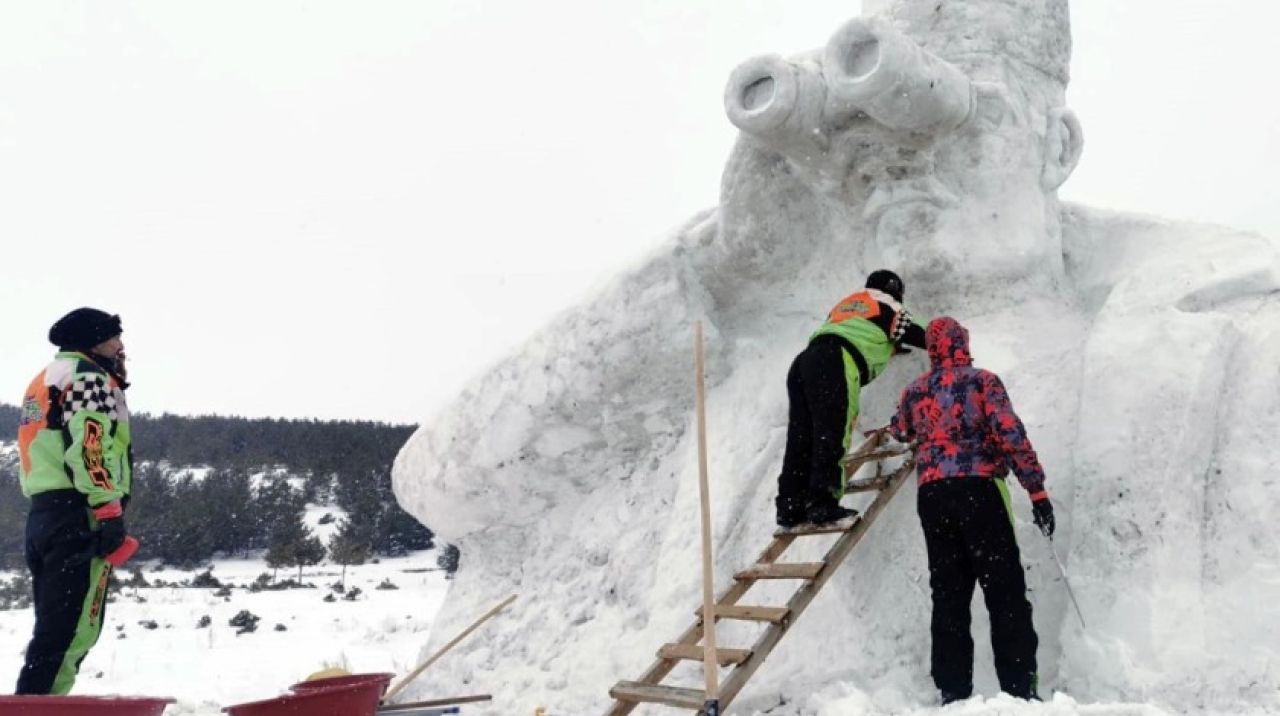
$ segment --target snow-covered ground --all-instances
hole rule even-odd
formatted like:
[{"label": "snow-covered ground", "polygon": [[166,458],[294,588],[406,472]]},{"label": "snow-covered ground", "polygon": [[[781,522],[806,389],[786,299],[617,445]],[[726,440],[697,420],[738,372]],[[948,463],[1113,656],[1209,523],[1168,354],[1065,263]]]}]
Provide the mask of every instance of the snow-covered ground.
[{"label": "snow-covered ground", "polygon": [[[452,583],[436,565],[437,551],[431,550],[347,568],[346,585],[362,590],[356,601],[323,601],[342,571],[340,566],[325,564],[303,569],[303,582],[315,584],[315,589],[249,592],[246,587],[269,569],[259,560],[220,560],[213,563],[213,577],[235,586],[228,597],[215,596],[216,588],[121,588],[107,608],[106,625],[100,641],[85,660],[73,693],[170,696],[179,700],[165,712],[170,716],[215,716],[223,706],[272,697],[308,675],[325,667],[339,666],[353,672],[392,672],[399,678],[417,666],[419,650]],[[31,609],[0,611],[0,678],[16,680],[33,620]],[[261,617],[255,632],[239,635],[228,621],[243,609]],[[196,573],[143,567],[146,580],[174,582],[191,579]],[[296,570],[280,570],[278,578],[296,577]],[[387,579],[399,589],[376,589]],[[203,616],[211,617],[209,627],[196,627]],[[157,628],[147,629],[142,623],[152,621]],[[128,579],[129,564],[120,576]],[[13,575],[0,573],[1,580]]]}]

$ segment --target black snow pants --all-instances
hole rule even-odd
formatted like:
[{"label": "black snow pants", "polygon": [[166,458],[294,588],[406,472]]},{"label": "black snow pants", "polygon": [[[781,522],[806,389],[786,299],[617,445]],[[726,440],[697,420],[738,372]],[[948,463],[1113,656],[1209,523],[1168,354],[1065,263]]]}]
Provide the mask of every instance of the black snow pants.
[{"label": "black snow pants", "polygon": [[858,413],[859,382],[850,385],[843,341],[833,336],[816,337],[793,361],[786,379],[789,402],[789,421],[782,469],[779,477],[777,506],[780,515],[793,510],[803,514],[805,503],[835,498],[843,487],[840,460],[847,450],[849,435]]},{"label": "black snow pants", "polygon": [[991,637],[996,670],[1002,691],[1024,699],[1036,698],[1037,676],[1036,652],[1038,644],[1018,548],[1014,535],[1007,491],[1002,479],[963,477],[941,479],[919,487],[918,508],[927,547],[933,603],[931,674],[945,700],[965,698],[972,694],[973,654],[970,607],[976,582],[981,585],[991,622]]},{"label": "black snow pants", "polygon": [[17,682],[16,693],[20,695],[65,694],[70,691],[82,660],[98,638],[105,615],[105,601],[110,565],[95,555],[96,539],[91,527],[91,518],[84,496],[75,490],[69,489],[38,494],[33,497],[26,528],[26,561],[32,577],[35,617],[33,636],[27,647],[25,662]]}]

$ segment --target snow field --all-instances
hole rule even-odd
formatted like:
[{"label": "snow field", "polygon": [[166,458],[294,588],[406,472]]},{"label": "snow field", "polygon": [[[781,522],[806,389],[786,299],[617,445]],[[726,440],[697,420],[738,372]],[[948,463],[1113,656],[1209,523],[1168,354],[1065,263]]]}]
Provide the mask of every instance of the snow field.
[{"label": "snow field", "polygon": [[[269,569],[259,560],[220,560],[213,562],[213,577],[236,585],[228,598],[216,597],[212,588],[122,588],[115,592],[115,602],[109,603],[102,637],[86,658],[73,693],[85,695],[139,695],[176,697],[179,701],[166,710],[166,716],[216,716],[224,706],[272,697],[286,691],[288,686],[325,667],[339,666],[353,672],[393,672],[400,678],[417,666],[420,646],[430,635],[432,623],[452,583],[437,569],[435,549],[347,568],[347,587],[361,589],[358,601],[323,602],[331,584],[339,581],[341,566],[326,564],[303,569],[303,580],[317,588],[250,593],[243,588]],[[0,673],[16,681],[34,618],[31,609],[0,611]],[[261,617],[255,632],[239,635],[226,623],[242,609]],[[144,566],[146,580],[182,581],[198,573],[165,569],[156,571]],[[376,590],[385,579],[400,587],[395,590]],[[296,570],[280,570],[278,579],[296,577]],[[197,622],[207,614],[211,626],[197,629]],[[155,621],[157,629],[144,628],[142,621]],[[120,576],[127,580],[130,564]],[[278,623],[288,631],[274,631]]]}]

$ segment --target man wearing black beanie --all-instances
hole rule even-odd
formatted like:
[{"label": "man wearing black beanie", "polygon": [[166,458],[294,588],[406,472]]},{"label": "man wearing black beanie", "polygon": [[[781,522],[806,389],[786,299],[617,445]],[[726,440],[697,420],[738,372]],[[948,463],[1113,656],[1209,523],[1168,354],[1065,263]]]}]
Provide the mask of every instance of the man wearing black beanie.
[{"label": "man wearing black beanie", "polygon": [[131,485],[132,464],[130,428],[124,393],[127,386],[120,317],[92,308],[78,308],[59,319],[49,330],[48,339],[60,349],[54,360],[34,378],[23,397],[19,439],[22,493],[32,501],[25,534],[25,557],[32,577],[36,620],[17,685],[16,694],[66,694],[71,690],[81,661],[100,636],[110,568],[123,564],[137,548],[137,541],[127,536],[123,516]]}]

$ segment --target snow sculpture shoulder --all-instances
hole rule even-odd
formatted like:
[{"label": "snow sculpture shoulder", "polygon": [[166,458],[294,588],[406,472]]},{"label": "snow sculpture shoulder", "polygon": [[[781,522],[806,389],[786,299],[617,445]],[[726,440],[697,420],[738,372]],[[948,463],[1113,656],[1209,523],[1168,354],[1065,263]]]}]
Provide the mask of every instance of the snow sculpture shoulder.
[{"label": "snow sculpture shoulder", "polygon": [[[769,55],[748,60],[733,72],[725,92],[726,114],[742,132],[724,172],[720,204],[591,301],[566,313],[417,432],[396,463],[396,492],[407,508],[463,550],[462,566],[432,640],[437,642],[510,591],[521,592],[519,607],[426,676],[421,693],[471,683],[495,693],[495,713],[601,711],[613,681],[638,675],[659,645],[677,635],[697,601],[696,484],[690,431],[689,326],[695,316],[709,320],[711,449],[718,578],[722,584],[766,540],[785,423],[784,369],[831,301],[859,283],[868,269],[887,265],[905,277],[913,310],[954,314],[972,329],[976,360],[1002,374],[1041,454],[1061,516],[1058,535],[1091,627],[1086,634],[1071,620],[1046,546],[1015,503],[1040,640],[1041,687],[1064,689],[1079,699],[1275,706],[1280,622],[1249,605],[1280,602],[1280,549],[1269,521],[1280,506],[1280,457],[1268,447],[1280,431],[1280,329],[1275,244],[1261,236],[1061,205],[1055,193],[1081,159],[1084,135],[1064,100],[1071,47],[1067,0],[889,0],[837,30],[823,48],[791,58]],[[837,577],[738,701],[772,708],[781,696],[808,713],[842,696],[841,680],[883,699],[928,700],[925,557],[907,492],[860,549],[856,569]],[[867,426],[884,420],[904,383],[924,366],[907,363],[881,377],[863,396]],[[990,659],[978,654],[977,688],[991,692]]]}]

